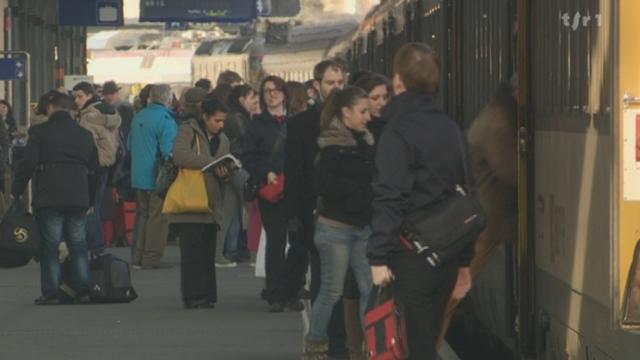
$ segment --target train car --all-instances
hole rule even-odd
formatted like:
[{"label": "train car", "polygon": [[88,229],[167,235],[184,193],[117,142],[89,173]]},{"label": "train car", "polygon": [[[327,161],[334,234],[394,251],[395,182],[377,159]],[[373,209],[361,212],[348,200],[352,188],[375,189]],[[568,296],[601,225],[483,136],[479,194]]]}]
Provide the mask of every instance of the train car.
[{"label": "train car", "polygon": [[[476,283],[468,301],[474,315],[493,336],[511,352],[503,358],[540,359],[637,359],[640,355],[640,212],[640,70],[640,44],[635,40],[640,24],[634,17],[640,10],[640,3],[633,0],[542,0],[533,2],[524,0],[399,0],[385,2],[369,14],[358,31],[336,47],[350,61],[352,70],[371,70],[389,74],[393,51],[407,41],[421,41],[431,45],[443,60],[443,78],[439,104],[465,128],[469,126],[500,83],[516,75],[518,79],[518,117],[519,193],[518,202],[519,230],[512,242],[501,247]],[[462,359],[502,358],[476,352],[470,355],[460,348]]]}]

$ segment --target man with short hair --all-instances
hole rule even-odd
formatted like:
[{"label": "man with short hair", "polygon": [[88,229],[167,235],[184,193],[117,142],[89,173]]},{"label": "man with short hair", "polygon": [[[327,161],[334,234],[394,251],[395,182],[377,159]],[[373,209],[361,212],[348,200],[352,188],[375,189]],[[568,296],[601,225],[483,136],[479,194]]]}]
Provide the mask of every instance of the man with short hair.
[{"label": "man with short hair", "polygon": [[79,111],[78,121],[80,125],[92,133],[97,146],[100,165],[96,197],[95,212],[90,215],[87,221],[87,242],[92,253],[97,254],[104,252],[105,246],[102,218],[102,208],[105,190],[107,185],[109,169],[116,163],[118,147],[118,138],[121,119],[115,108],[109,104],[101,100],[90,83],[86,82],[81,82],[73,88],[75,101]]},{"label": "man with short hair", "polygon": [[[293,117],[288,122],[288,134],[285,145],[286,156],[285,163],[285,200],[288,222],[290,245],[287,255],[285,268],[278,293],[280,298],[284,300],[297,297],[305,283],[307,266],[311,264],[311,297],[314,301],[320,286],[320,259],[313,243],[314,235],[314,213],[316,206],[316,198],[313,186],[315,161],[318,153],[317,139],[320,133],[320,118],[324,102],[335,89],[343,89],[346,83],[346,73],[340,63],[329,58],[315,65],[313,85],[317,94],[316,102],[304,112]],[[344,328],[342,316],[334,316],[330,324],[329,333],[331,350],[340,351],[343,346]],[[339,303],[335,308],[341,308],[343,304]]]},{"label": "man with short hair", "polygon": [[334,90],[343,88],[345,84],[345,74],[339,63],[332,60],[325,60],[316,65],[314,69],[314,87],[318,95],[315,104],[302,113],[291,118],[288,122],[288,135],[286,140],[285,183],[285,200],[291,240],[291,246],[287,255],[286,266],[280,290],[280,297],[284,300],[295,297],[304,285],[309,252],[313,253],[312,260],[312,295],[316,294],[319,287],[319,271],[314,271],[319,268],[319,261],[313,245],[314,223],[314,212],[316,205],[316,199],[313,188],[313,172],[315,159],[318,151],[317,140],[320,133],[320,117],[324,101]]},{"label": "man with short hair", "polygon": [[86,237],[87,210],[93,206],[96,192],[96,172],[98,168],[98,152],[91,133],[77,124],[69,112],[73,105],[73,99],[67,95],[59,93],[51,93],[47,101],[47,109],[48,121],[30,128],[24,158],[18,165],[12,190],[12,195],[17,202],[27,188],[29,182],[33,176],[33,206],[41,238],[40,247],[41,287],[42,296],[35,300],[36,305],[51,305],[60,304],[63,298],[59,288],[61,284],[61,268],[58,249],[63,238],[69,245],[73,286],[77,295],[74,302],[84,304],[90,302],[89,293],[91,282]]},{"label": "man with short hair", "polygon": [[172,91],[169,85],[156,85],[151,89],[149,105],[138,114],[134,119],[128,142],[132,160],[132,185],[136,192],[137,205],[140,216],[137,226],[137,241],[132,252],[132,263],[134,268],[153,269],[161,269],[171,267],[161,261],[167,241],[168,233],[168,225],[162,213],[163,200],[154,191],[160,156],[168,160],[172,155],[173,146],[178,129],[174,114],[169,110],[172,100]]},{"label": "man with short hair", "polygon": [[244,82],[242,78],[239,74],[235,72],[230,70],[227,70],[219,74],[216,85],[219,86],[225,84],[230,86],[233,87],[240,85]]},{"label": "man with short hair", "polygon": [[203,78],[195,82],[194,86],[200,88],[204,90],[208,93],[213,89],[212,84],[212,83],[209,79]]}]

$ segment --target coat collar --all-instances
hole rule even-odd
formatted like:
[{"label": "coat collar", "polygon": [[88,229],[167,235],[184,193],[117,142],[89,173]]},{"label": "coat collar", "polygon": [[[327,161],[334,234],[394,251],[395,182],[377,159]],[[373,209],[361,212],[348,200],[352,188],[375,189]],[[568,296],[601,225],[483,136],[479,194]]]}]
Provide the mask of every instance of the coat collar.
[{"label": "coat collar", "polygon": [[[318,144],[321,149],[329,146],[346,146],[353,147],[357,145],[357,143],[352,131],[347,128],[342,121],[336,117],[332,121],[327,129],[322,130],[318,139]],[[366,129],[362,139],[371,146],[374,144],[374,139],[371,133]]]}]

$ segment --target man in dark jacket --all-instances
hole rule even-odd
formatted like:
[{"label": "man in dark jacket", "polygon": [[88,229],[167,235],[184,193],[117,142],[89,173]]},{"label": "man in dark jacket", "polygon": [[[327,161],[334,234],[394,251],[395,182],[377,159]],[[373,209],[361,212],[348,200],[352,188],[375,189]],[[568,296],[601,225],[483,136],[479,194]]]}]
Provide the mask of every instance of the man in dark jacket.
[{"label": "man in dark jacket", "polygon": [[465,175],[463,137],[457,124],[446,115],[437,109],[433,97],[439,87],[440,75],[440,64],[435,54],[427,45],[412,42],[400,48],[394,59],[394,88],[396,95],[383,112],[388,121],[379,142],[376,157],[376,177],[373,184],[375,198],[373,204],[372,234],[368,244],[368,255],[375,286],[384,286],[393,282],[394,297],[404,304],[407,335],[410,359],[436,360],[436,341],[441,325],[446,304],[451,296],[462,298],[469,289],[471,280],[468,266],[473,256],[473,243],[451,261],[435,269],[430,266],[424,256],[405,247],[401,242],[400,229],[406,215],[423,208],[433,206],[449,196],[454,191],[456,184],[463,185],[469,180]]},{"label": "man in dark jacket", "polygon": [[[325,60],[316,65],[314,69],[314,86],[319,94],[317,103],[304,112],[293,117],[288,122],[288,134],[285,145],[286,156],[285,163],[285,200],[291,243],[288,253],[284,273],[286,277],[281,283],[281,293],[283,298],[290,298],[297,295],[304,284],[309,252],[313,252],[314,212],[316,205],[316,198],[313,188],[313,169],[318,150],[317,140],[320,133],[320,117],[324,100],[336,89],[342,89],[345,84],[345,73],[338,63],[332,60]],[[312,271],[312,276],[316,276],[311,293],[317,293],[319,286],[319,271]],[[319,259],[315,256],[317,263],[312,265],[312,269],[319,269]]]},{"label": "man in dark jacket", "polygon": [[26,146],[24,158],[18,165],[12,190],[12,195],[17,202],[33,176],[33,205],[41,239],[40,259],[42,296],[35,300],[36,305],[59,304],[61,300],[59,290],[61,282],[61,268],[58,256],[58,247],[63,238],[69,243],[73,285],[77,294],[76,303],[89,303],[90,276],[86,236],[86,228],[87,210],[93,206],[96,184],[96,173],[99,166],[97,149],[91,133],[79,126],[69,113],[74,100],[65,94],[52,94],[47,111],[49,121],[32,127],[29,131],[29,139]]}]

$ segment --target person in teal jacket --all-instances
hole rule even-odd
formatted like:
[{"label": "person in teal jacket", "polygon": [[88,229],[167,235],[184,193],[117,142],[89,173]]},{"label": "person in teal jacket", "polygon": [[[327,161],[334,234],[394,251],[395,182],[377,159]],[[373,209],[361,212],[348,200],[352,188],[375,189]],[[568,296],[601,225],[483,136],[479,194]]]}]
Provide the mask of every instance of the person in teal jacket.
[{"label": "person in teal jacket", "polygon": [[137,210],[139,214],[136,226],[137,233],[136,240],[132,250],[132,263],[134,268],[151,269],[160,269],[170,267],[165,263],[161,262],[168,235],[168,225],[162,213],[163,200],[154,191],[160,158],[169,159],[172,155],[172,151],[178,128],[173,112],[169,109],[172,99],[172,89],[167,85],[156,85],[151,89],[150,104],[134,118],[128,140],[128,147],[131,153],[132,186],[136,191]]}]

